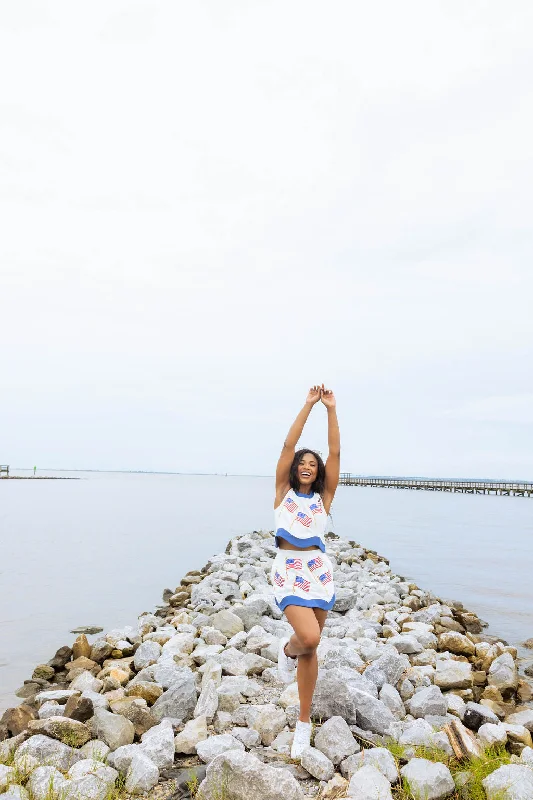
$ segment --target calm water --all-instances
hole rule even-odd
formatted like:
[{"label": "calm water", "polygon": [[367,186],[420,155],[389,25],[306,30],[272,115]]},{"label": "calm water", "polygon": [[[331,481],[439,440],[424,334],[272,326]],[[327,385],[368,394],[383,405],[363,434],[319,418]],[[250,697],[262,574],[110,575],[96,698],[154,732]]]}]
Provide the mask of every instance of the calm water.
[{"label": "calm water", "polygon": [[[18,701],[12,694],[32,672],[35,665],[48,660],[58,647],[75,639],[69,630],[80,625],[99,625],[106,629],[132,623],[141,611],[152,610],[160,601],[163,588],[176,586],[186,570],[202,567],[211,555],[223,551],[230,537],[255,529],[272,528],[272,478],[75,473],[83,479],[75,481],[0,481],[0,710]],[[420,492],[370,488],[340,487],[334,504],[332,529],[388,557],[393,570],[445,598],[458,599],[491,624],[488,631],[516,644],[533,635],[533,499]]]}]

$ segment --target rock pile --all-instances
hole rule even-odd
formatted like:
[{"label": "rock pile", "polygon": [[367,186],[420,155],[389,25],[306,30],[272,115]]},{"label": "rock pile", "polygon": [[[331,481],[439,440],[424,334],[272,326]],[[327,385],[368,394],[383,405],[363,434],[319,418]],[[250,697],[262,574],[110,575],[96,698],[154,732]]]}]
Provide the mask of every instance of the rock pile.
[{"label": "rock pile", "polygon": [[[533,697],[530,685],[518,675],[516,649],[482,633],[482,622],[459,603],[445,603],[392,573],[386,560],[350,541],[328,534],[328,554],[335,568],[336,602],[327,619],[318,651],[319,673],[313,704],[314,740],[297,765],[289,760],[292,732],[299,713],[297,686],[280,683],[275,662],[280,638],[293,632],[276,605],[268,577],[276,550],[271,532],[257,532],[232,539],[224,553],[216,556],[200,571],[188,572],[175,591],[164,590],[164,606],[139,617],[137,626],[113,630],[91,643],[81,634],[71,647],[62,647],[47,664],[39,665],[18,693],[24,703],[5,712],[0,722],[0,798],[62,798],[66,800],[105,800],[121,775],[128,795],[148,794],[176,768],[195,760],[201,782],[196,796],[202,800],[275,800],[298,800],[321,792],[321,798],[392,799],[391,787],[404,777],[414,798],[447,798],[456,790],[447,765],[418,757],[420,745],[460,758],[475,755],[495,743],[508,746],[515,762],[495,770],[484,782],[488,800],[504,788],[503,798],[533,797],[533,709],[526,705]],[[403,746],[400,765],[386,746]],[[526,787],[530,794],[513,794],[513,786]]]}]

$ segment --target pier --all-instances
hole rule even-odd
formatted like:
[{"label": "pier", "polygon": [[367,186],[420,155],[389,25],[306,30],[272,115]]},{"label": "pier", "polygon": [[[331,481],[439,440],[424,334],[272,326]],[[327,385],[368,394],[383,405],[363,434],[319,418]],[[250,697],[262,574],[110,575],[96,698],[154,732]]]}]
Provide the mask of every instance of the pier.
[{"label": "pier", "polygon": [[533,482],[517,482],[474,480],[456,480],[410,477],[395,477],[361,476],[348,473],[341,473],[339,484],[346,486],[365,486],[381,488],[389,488],[443,492],[457,492],[467,494],[491,494],[495,495],[529,497],[533,496]]},{"label": "pier", "polygon": [[9,478],[9,465],[0,465],[0,478]]}]

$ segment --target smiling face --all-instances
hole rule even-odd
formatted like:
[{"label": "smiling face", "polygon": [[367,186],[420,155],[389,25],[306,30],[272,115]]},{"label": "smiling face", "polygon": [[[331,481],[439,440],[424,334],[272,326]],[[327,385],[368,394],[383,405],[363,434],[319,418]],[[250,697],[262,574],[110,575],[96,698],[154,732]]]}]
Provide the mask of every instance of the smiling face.
[{"label": "smiling face", "polygon": [[318,471],[318,465],[317,460],[313,454],[309,452],[305,452],[302,456],[299,461],[297,470],[297,474],[301,493],[311,493],[311,488],[316,479]]}]

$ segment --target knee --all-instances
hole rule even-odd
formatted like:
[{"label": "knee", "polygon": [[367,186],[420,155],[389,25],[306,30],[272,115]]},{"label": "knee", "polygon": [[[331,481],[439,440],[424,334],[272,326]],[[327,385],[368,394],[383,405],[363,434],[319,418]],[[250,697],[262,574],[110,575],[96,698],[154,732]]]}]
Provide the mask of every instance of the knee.
[{"label": "knee", "polygon": [[302,646],[306,648],[309,653],[314,652],[317,648],[320,642],[320,632],[308,631],[298,637],[300,640]]}]

